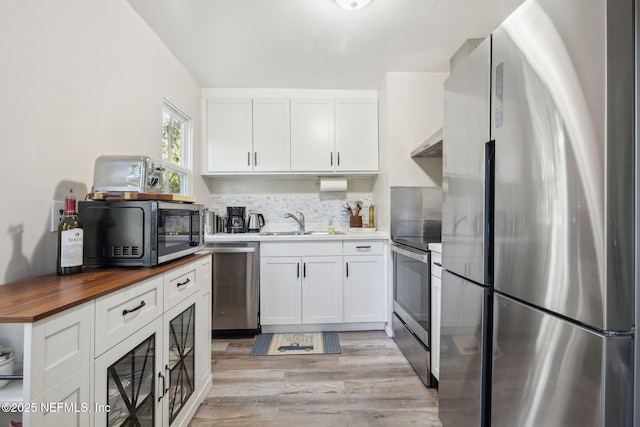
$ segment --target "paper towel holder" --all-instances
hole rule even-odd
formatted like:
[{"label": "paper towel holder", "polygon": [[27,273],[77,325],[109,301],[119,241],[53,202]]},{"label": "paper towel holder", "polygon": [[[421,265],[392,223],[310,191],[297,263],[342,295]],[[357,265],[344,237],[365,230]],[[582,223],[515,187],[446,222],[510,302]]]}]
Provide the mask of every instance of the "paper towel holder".
[{"label": "paper towel holder", "polygon": [[324,177],[320,176],[319,179],[320,192],[347,192],[347,179],[343,177]]}]

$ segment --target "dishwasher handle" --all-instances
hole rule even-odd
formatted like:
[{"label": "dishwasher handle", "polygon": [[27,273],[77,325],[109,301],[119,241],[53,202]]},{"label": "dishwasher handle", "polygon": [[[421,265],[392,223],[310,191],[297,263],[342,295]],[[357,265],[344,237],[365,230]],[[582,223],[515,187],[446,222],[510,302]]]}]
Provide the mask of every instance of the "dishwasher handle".
[{"label": "dishwasher handle", "polygon": [[256,252],[256,248],[254,247],[216,247],[212,248],[206,248],[215,254],[216,253],[252,253]]}]

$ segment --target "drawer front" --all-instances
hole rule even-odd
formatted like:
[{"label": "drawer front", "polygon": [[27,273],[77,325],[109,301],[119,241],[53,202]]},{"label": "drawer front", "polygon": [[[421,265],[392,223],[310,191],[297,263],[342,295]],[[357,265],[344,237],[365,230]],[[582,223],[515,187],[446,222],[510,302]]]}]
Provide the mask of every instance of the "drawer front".
[{"label": "drawer front", "polygon": [[198,290],[198,286],[196,278],[197,262],[193,262],[180,268],[177,268],[164,274],[164,305],[166,311]]},{"label": "drawer front", "polygon": [[269,242],[260,244],[260,256],[327,256],[342,255],[342,241],[332,241],[330,242]]},{"label": "drawer front", "polygon": [[344,255],[382,255],[384,252],[384,241],[366,241],[344,241]]},{"label": "drawer front", "polygon": [[202,294],[210,292],[212,287],[212,256],[210,256],[205,259],[198,262],[196,277],[198,287],[202,293]]},{"label": "drawer front", "polygon": [[431,252],[431,274],[436,277],[441,278],[442,276],[442,255],[439,253],[435,252]]},{"label": "drawer front", "polygon": [[158,276],[153,278],[97,299],[95,310],[95,324],[96,328],[95,353],[97,357],[163,313],[163,276]]}]

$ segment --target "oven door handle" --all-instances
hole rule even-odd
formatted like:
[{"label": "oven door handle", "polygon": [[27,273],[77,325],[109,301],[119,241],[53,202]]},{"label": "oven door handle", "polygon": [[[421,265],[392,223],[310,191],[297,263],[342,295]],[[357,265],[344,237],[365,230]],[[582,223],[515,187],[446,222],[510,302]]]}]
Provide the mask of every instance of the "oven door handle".
[{"label": "oven door handle", "polygon": [[391,246],[391,250],[400,254],[408,257],[415,260],[428,264],[429,262],[429,257],[428,253],[411,251],[400,247],[400,246],[393,244]]}]

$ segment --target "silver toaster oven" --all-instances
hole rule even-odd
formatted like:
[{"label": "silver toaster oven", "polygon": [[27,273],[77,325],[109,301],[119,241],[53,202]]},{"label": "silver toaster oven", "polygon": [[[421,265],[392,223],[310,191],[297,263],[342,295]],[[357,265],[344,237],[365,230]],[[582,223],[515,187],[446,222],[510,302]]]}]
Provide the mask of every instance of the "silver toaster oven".
[{"label": "silver toaster oven", "polygon": [[162,192],[162,171],[161,162],[146,156],[104,155],[97,158],[95,162],[94,179],[92,190],[94,192],[128,192],[151,193],[158,193]]}]

